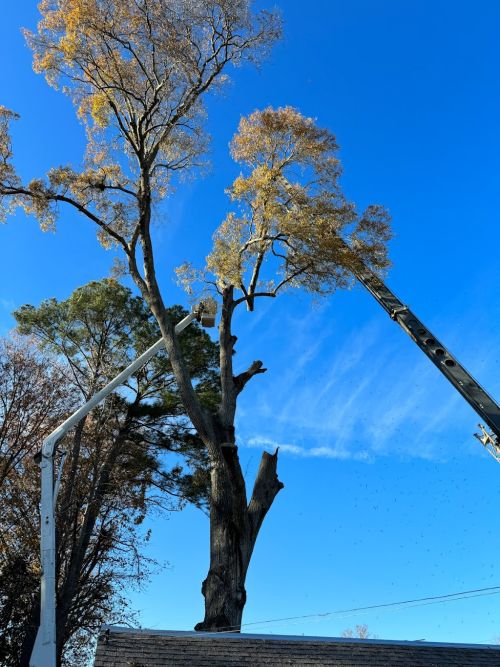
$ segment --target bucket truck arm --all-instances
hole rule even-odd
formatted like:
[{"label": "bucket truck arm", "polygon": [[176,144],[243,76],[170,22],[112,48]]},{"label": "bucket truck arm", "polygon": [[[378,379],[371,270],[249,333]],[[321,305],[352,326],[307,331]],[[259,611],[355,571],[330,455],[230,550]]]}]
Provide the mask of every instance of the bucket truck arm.
[{"label": "bucket truck arm", "polygon": [[448,350],[445,345],[438,340],[407,306],[403,304],[385,284],[382,280],[364,265],[360,265],[354,272],[355,277],[370,293],[391,317],[405,331],[472,407],[485,423],[490,430],[479,423],[480,433],[475,435],[495,459],[500,462],[500,407]]},{"label": "bucket truck arm", "polygon": [[[338,251],[353,258],[351,271],[355,277],[370,293],[391,317],[405,331],[472,407],[490,429],[479,423],[480,433],[474,434],[496,460],[500,463],[500,407],[448,350],[427,328],[405,304],[387,287],[383,281],[362,262],[354,257],[351,246],[338,236]],[[292,186],[282,174],[279,179],[285,190],[290,193]]]}]

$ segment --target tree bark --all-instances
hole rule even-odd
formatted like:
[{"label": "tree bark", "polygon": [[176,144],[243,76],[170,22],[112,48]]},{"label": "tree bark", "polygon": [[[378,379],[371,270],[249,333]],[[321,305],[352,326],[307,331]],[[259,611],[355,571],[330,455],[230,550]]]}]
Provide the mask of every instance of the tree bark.
[{"label": "tree bark", "polygon": [[277,494],[283,486],[276,473],[278,451],[273,455],[263,454],[251,500],[248,505],[245,483],[236,447],[234,422],[238,395],[255,375],[265,372],[260,361],[253,362],[249,369],[235,377],[233,373],[233,357],[236,338],[231,332],[232,316],[237,304],[233,297],[234,287],[229,285],[223,290],[221,319],[219,327],[221,400],[217,414],[209,414],[201,405],[195,391],[174,330],[174,323],[168,320],[157,280],[150,234],[151,204],[149,176],[143,172],[140,201],[140,239],[143,256],[144,279],[138,273],[134,248],[128,248],[130,272],[159,325],[171,365],[176,379],[183,404],[194,428],[207,449],[211,464],[210,537],[210,563],[208,575],[202,585],[202,593],[205,599],[205,618],[194,629],[209,631],[240,630],[242,615],[246,599],[245,582],[250,560],[261,525]]},{"label": "tree bark", "polygon": [[227,447],[224,470],[213,465],[211,479],[212,483],[210,517],[210,565],[208,575],[202,585],[202,594],[205,599],[205,619],[194,627],[198,631],[224,631],[239,632],[241,628],[242,616],[246,600],[245,582],[252,554],[261,525],[277,494],[283,487],[276,474],[278,451],[273,454],[263,453],[251,500],[247,506],[245,490],[232,483],[231,469],[241,471],[236,447]]},{"label": "tree bark", "polygon": [[260,527],[276,496],[283,486],[276,473],[278,452],[273,455],[264,452],[255,482],[251,500],[247,501],[246,487],[235,442],[234,422],[237,398],[248,381],[255,375],[265,371],[260,361],[254,362],[246,372],[234,377],[232,362],[236,337],[231,334],[231,322],[234,309],[233,288],[229,287],[223,292],[223,304],[219,331],[221,382],[221,403],[215,422],[215,430],[218,447],[223,456],[211,460],[210,537],[210,564],[208,574],[202,585],[202,594],[205,599],[205,619],[194,627],[199,631],[240,631],[243,611],[246,601],[245,581],[252,554]]}]

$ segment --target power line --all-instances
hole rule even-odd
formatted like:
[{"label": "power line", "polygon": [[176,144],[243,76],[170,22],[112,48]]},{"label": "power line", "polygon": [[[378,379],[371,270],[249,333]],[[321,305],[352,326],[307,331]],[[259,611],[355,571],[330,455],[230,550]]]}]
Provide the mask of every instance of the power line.
[{"label": "power line", "polygon": [[482,588],[459,592],[400,601],[332,611],[314,614],[310,614],[245,623],[240,626],[225,626],[216,630],[219,632],[223,631],[234,632],[238,632],[240,627],[244,627],[282,622],[324,617],[345,614],[350,614],[378,609],[383,609],[396,608],[405,605],[411,607],[424,606],[454,601],[463,599],[500,594],[500,586]]}]

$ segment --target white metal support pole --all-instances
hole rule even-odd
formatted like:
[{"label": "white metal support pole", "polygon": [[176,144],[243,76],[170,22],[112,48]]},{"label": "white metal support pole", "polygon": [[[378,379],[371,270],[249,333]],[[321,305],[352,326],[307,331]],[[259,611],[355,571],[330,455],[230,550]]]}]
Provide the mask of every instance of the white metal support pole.
[{"label": "white metal support pole", "polygon": [[[42,667],[56,666],[56,651],[55,634],[52,629],[56,627],[55,584],[55,530],[53,488],[54,480],[54,456],[42,456],[40,464],[41,470],[41,498],[40,507],[41,533],[40,537],[41,553],[40,625],[37,635],[32,660],[37,653],[38,658],[31,664]],[[48,444],[46,439],[43,444]],[[54,640],[51,639],[54,633]]]},{"label": "white metal support pole", "polygon": [[[30,667],[56,667],[56,556],[55,511],[56,500],[54,482],[54,459],[57,442],[74,426],[115,389],[122,384],[135,372],[147,363],[163,346],[163,339],[160,339],[57,428],[43,441],[41,455],[41,500],[40,505],[41,527],[40,543],[41,555],[41,586],[40,609],[40,624],[30,662]],[[179,333],[201,315],[202,325],[213,326],[210,322],[210,316],[204,316],[202,311],[193,311],[176,325],[175,332]]]}]

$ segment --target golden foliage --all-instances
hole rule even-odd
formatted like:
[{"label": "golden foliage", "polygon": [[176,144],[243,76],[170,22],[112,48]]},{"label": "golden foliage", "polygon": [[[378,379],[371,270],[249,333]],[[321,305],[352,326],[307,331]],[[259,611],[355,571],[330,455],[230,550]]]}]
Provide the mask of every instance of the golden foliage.
[{"label": "golden foliage", "polygon": [[0,107],[0,220],[16,205],[37,216],[43,229],[53,229],[61,201],[70,204],[98,225],[100,241],[107,247],[114,243],[120,243],[129,257],[134,256],[139,243],[148,235],[153,205],[171,189],[172,174],[198,165],[208,142],[203,128],[204,118],[203,95],[207,90],[216,88],[227,79],[227,64],[261,58],[280,33],[279,21],[275,15],[263,12],[254,16],[249,9],[250,0],[104,0],[40,0],[41,19],[35,32],[25,31],[27,41],[34,53],[34,71],[44,74],[49,84],[71,96],[86,130],[88,140],[84,169],[78,172],[66,165],[52,169],[45,178],[23,187],[11,165],[12,152],[8,125],[15,115]]},{"label": "golden foliage", "polygon": [[241,120],[238,131],[231,143],[231,156],[246,167],[246,172],[237,177],[229,191],[232,200],[239,204],[239,214],[230,213],[215,233],[213,250],[207,259],[207,268],[215,275],[220,286],[232,285],[242,291],[251,307],[255,295],[261,293],[271,297],[284,287],[303,287],[312,292],[326,293],[352,283],[352,271],[362,262],[374,271],[381,271],[388,266],[386,243],[390,237],[388,213],[380,206],[370,206],[360,217],[342,192],[339,182],[341,171],[335,138],[328,130],[317,127],[313,119],[305,117],[291,107],[258,111]]},{"label": "golden foliage", "polygon": [[47,230],[53,227],[55,217],[54,210],[46,196],[46,188],[44,182],[37,179],[32,181],[26,188],[22,187],[21,183],[15,172],[14,168],[11,162],[12,156],[12,148],[9,127],[12,120],[18,119],[17,114],[5,108],[0,106],[0,222],[3,222],[16,206],[20,206],[28,213],[32,213],[36,215],[43,230]]},{"label": "golden foliage", "polygon": [[[16,120],[20,117],[12,111],[0,105],[0,184],[5,184],[6,187],[18,187],[19,181],[11,163],[12,155],[12,144],[9,130],[11,121]],[[5,220],[15,205],[15,203],[1,196],[2,189],[0,185],[0,223],[5,221]]]},{"label": "golden foliage", "polygon": [[[128,154],[155,170],[153,177],[158,180],[162,171],[187,167],[206,149],[201,127],[203,112],[200,96],[207,88],[222,83],[227,77],[223,70],[227,63],[260,57],[279,34],[279,21],[273,14],[263,13],[252,19],[248,0],[139,0],[132,2],[117,0],[42,0],[38,7],[42,16],[36,33],[25,31],[26,38],[34,53],[34,70],[44,74],[52,86],[64,85],[63,89],[71,95],[92,140],[107,128],[114,131]],[[178,127],[179,119],[183,119],[182,128]]]}]

